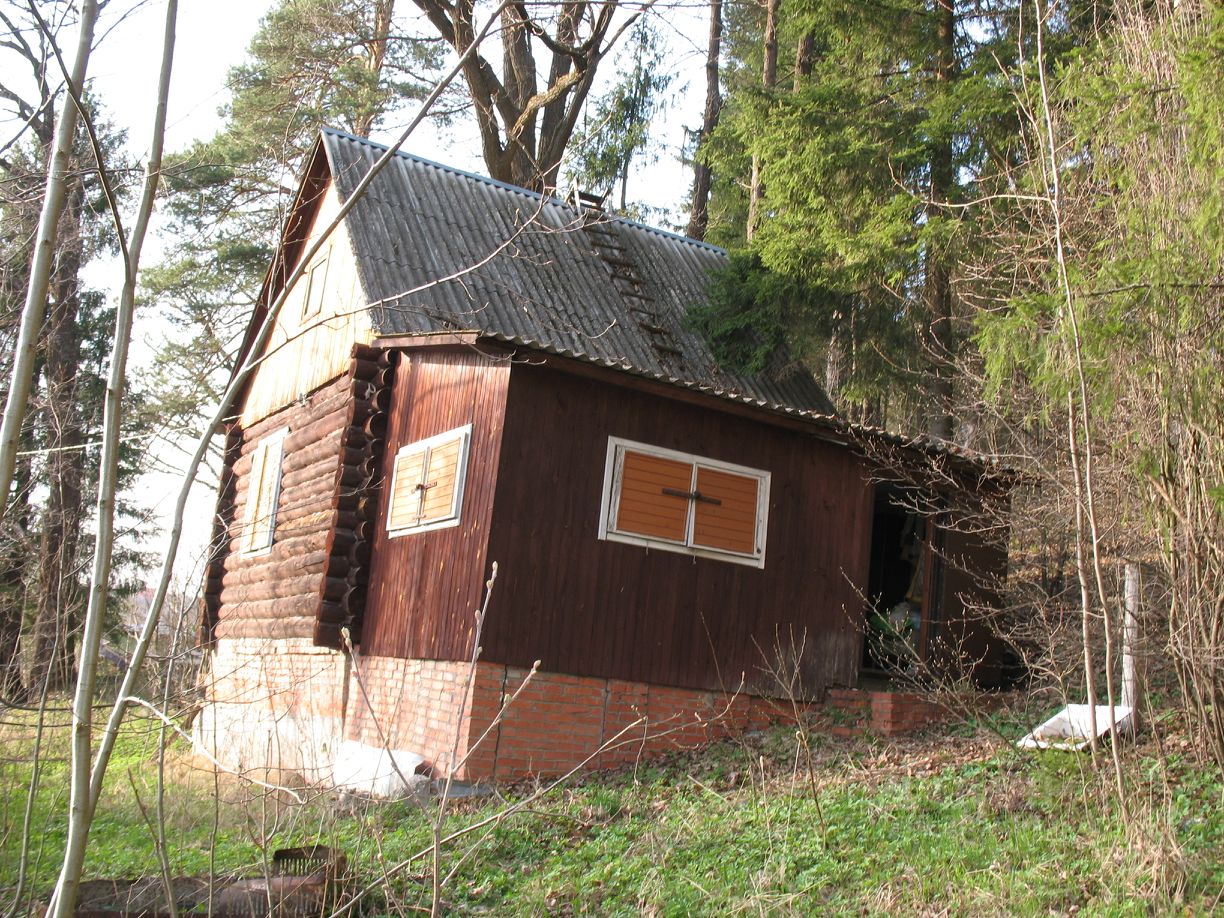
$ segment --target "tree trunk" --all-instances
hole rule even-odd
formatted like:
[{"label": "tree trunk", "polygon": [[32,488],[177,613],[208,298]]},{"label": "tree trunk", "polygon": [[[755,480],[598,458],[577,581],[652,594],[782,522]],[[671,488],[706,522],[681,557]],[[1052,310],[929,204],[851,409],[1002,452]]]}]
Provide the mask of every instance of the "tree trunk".
[{"label": "tree trunk", "polygon": [[[951,371],[951,359],[953,355],[951,274],[948,254],[927,245],[924,290],[926,313],[925,345],[930,368],[928,391],[928,435],[939,439],[950,440],[953,432]],[[949,198],[955,179],[953,153],[953,137],[938,138],[934,145],[930,163],[930,185],[928,217],[933,220],[943,216],[942,208]],[[936,84],[947,84],[954,78],[955,58],[955,0],[939,0],[935,69]],[[936,92],[947,92],[947,86],[937,85]]]},{"label": "tree trunk", "polygon": [[[764,36],[764,47],[762,77],[762,85],[767,91],[776,85],[777,65],[777,36],[778,18],[781,0],[765,0],[766,18]],[[760,210],[764,192],[764,186],[762,176],[762,162],[759,154],[753,153],[749,198],[749,208],[746,232],[746,236],[749,241],[754,237],[760,218]]]},{"label": "tree trunk", "polygon": [[[124,256],[124,282],[115,316],[115,329],[103,413],[102,444],[97,487],[97,532],[81,646],[80,662],[73,702],[69,820],[64,858],[49,912],[57,918],[73,916],[95,806],[91,796],[92,714],[96,691],[96,673],[110,584],[123,403],[141,252],[159,185],[178,8],[177,0],[168,0],[160,75],[149,159],[146,168],[141,200],[131,234],[124,245],[120,214],[113,214]],[[167,901],[174,899],[165,847],[165,822],[159,820],[156,841]],[[105,163],[98,162],[98,170],[105,170]],[[163,815],[159,793],[159,815]]]},{"label": "tree trunk", "polygon": [[708,225],[708,207],[712,181],[712,169],[702,159],[704,148],[718,123],[722,105],[719,82],[722,33],[722,0],[710,0],[710,23],[705,71],[706,77],[706,94],[702,126],[697,138],[694,167],[694,182],[690,208],[690,218],[686,233],[691,238],[703,241]]},{"label": "tree trunk", "polygon": [[[500,76],[484,56],[476,52],[466,56],[462,73],[474,106],[484,161],[492,178],[546,193],[556,188],[562,158],[594,80],[599,65],[620,36],[637,20],[643,10],[632,13],[609,35],[618,3],[614,0],[593,7],[571,0],[554,13],[549,34],[549,22],[530,18],[528,5],[511,5],[501,11],[503,64]],[[474,0],[414,0],[436,32],[460,54],[468,52],[477,42]],[[536,40],[552,54],[547,85],[538,90]]]},{"label": "tree trunk", "polygon": [[815,36],[814,32],[808,32],[799,40],[796,50],[793,89],[797,92],[801,87],[804,79],[811,75],[814,66]]},{"label": "tree trunk", "polygon": [[52,281],[51,308],[46,335],[44,429],[48,432],[46,466],[48,494],[43,514],[39,556],[39,576],[35,603],[34,652],[28,692],[38,694],[45,679],[53,692],[69,686],[73,670],[72,641],[77,615],[77,588],[74,568],[82,518],[81,510],[83,462],[82,437],[77,400],[77,369],[80,362],[80,338],[77,319],[82,245],[80,221],[83,217],[83,193],[78,175],[72,177],[60,226],[57,261]]},{"label": "tree trunk", "polygon": [[[386,55],[392,22],[395,0],[377,0],[373,5],[373,31],[366,45],[365,66],[370,73],[377,75],[381,72]],[[353,132],[356,136],[369,137],[378,113],[373,108],[358,117],[353,124]]]},{"label": "tree trunk", "polygon": [[[47,297],[54,261],[57,255],[56,236],[69,187],[72,153],[77,135],[78,108],[73,104],[64,104],[61,109],[47,163],[47,177],[37,233],[34,241],[29,280],[4,413],[0,428],[0,515],[5,512],[21,437],[21,429],[30,393],[37,343],[46,313]],[[69,83],[79,96],[85,83],[99,8],[96,0],[84,0],[81,6],[78,43]]]},{"label": "tree trunk", "polygon": [[3,544],[0,548],[0,704],[20,699],[23,687],[21,669],[21,638],[26,600],[26,575],[33,553],[28,534],[31,517],[29,494],[32,476],[29,457],[18,457],[14,478],[16,496],[3,521]]}]

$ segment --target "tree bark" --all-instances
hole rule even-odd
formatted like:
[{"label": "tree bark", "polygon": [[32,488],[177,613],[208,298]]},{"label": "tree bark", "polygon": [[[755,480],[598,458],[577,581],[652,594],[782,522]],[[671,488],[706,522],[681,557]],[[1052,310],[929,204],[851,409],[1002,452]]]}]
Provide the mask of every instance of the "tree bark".
[{"label": "tree bark", "polygon": [[79,616],[77,583],[74,570],[82,520],[82,486],[83,462],[81,418],[77,403],[77,379],[81,350],[78,314],[80,303],[79,274],[82,258],[83,191],[78,173],[69,177],[69,186],[58,236],[58,249],[52,284],[52,303],[47,329],[44,373],[46,390],[42,426],[48,432],[46,466],[48,495],[42,516],[38,581],[35,604],[33,661],[27,691],[32,698],[41,693],[45,679],[50,691],[60,691],[70,684],[73,671],[73,637]]},{"label": "tree bark", "polygon": [[[776,85],[777,71],[777,29],[781,0],[765,0],[766,19],[763,40],[764,51],[762,73],[762,87],[768,91]],[[759,154],[754,153],[752,160],[752,167],[749,196],[749,208],[746,232],[747,239],[751,241],[759,225],[761,205],[764,193],[764,185],[762,175],[762,162]]]},{"label": "tree bark", "polygon": [[702,158],[705,146],[718,124],[722,106],[722,99],[719,85],[722,32],[722,0],[710,0],[710,23],[705,67],[706,83],[706,92],[702,126],[698,135],[694,160],[694,181],[687,234],[691,239],[704,240],[709,218],[708,207],[713,177],[711,168]]},{"label": "tree bark", "polygon": [[[377,0],[373,5],[373,31],[366,45],[365,66],[368,71],[376,75],[381,72],[386,55],[394,11],[395,0]],[[371,110],[360,116],[353,124],[353,132],[356,136],[369,137],[378,113]]]},{"label": "tree bark", "polygon": [[804,79],[812,74],[814,64],[815,44],[815,36],[814,32],[808,32],[797,42],[793,87],[796,92],[801,88]]},{"label": "tree bark", "polygon": [[[629,26],[641,15],[642,9],[629,16],[614,32],[611,27],[618,0],[592,6],[577,2],[563,3],[551,31],[529,15],[527,5],[506,5],[501,10],[503,67],[501,77],[479,50],[466,57],[462,74],[474,106],[485,164],[494,179],[545,193],[556,189],[561,161],[602,60]],[[414,0],[437,33],[461,55],[473,48],[474,0]],[[550,56],[547,86],[538,88],[537,42]]]},{"label": "tree bark", "polygon": [[[924,290],[926,313],[925,344],[929,369],[927,433],[932,437],[944,440],[951,439],[953,433],[951,363],[954,345],[951,332],[952,310],[951,274],[948,255],[927,245]],[[938,138],[934,145],[930,162],[930,185],[927,211],[929,220],[943,217],[942,210],[950,195],[955,179],[953,152],[953,137]],[[934,71],[937,92],[944,92],[954,78],[955,64],[955,0],[939,0],[937,7],[936,57]]]},{"label": "tree bark", "polygon": [[[21,428],[30,392],[36,347],[46,313],[47,294],[56,253],[56,237],[69,186],[69,173],[74,142],[77,134],[78,110],[74,104],[69,103],[62,106],[48,163],[47,177],[38,231],[34,243],[29,282],[14,359],[6,405],[0,430],[0,516],[5,512],[21,436]],[[84,0],[81,8],[78,41],[72,73],[68,81],[78,96],[84,86],[99,8],[97,0]]]}]

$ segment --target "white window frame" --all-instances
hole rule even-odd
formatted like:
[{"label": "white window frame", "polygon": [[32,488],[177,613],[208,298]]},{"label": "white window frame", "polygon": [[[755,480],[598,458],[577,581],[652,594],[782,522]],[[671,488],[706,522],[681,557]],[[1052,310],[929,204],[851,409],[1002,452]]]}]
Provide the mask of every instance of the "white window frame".
[{"label": "white window frame", "polygon": [[[283,474],[284,452],[284,443],[289,433],[289,428],[285,427],[261,439],[251,453],[252,461],[249,471],[243,526],[240,537],[241,541],[240,554],[246,557],[253,557],[269,553],[274,545]],[[258,484],[254,479],[254,472],[259,461],[266,470],[273,449],[275,453],[275,478],[272,484],[266,541],[253,545],[255,519],[254,515],[258,493]],[[263,459],[258,459],[262,452]],[[253,484],[257,489],[252,491]]]},{"label": "white window frame", "polygon": [[[698,557],[714,559],[764,569],[771,472],[618,437],[609,437],[604,476],[598,539],[658,549]],[[707,547],[693,544],[695,517],[695,507],[690,503],[684,542],[617,531],[614,519],[620,499],[624,453],[630,451],[691,464],[693,469],[691,482],[694,489],[698,468],[705,468],[753,478],[758,481],[755,541],[756,549],[752,554]]]},{"label": "white window frame", "polygon": [[330,245],[317,260],[306,270],[304,279],[306,283],[301,311],[301,323],[305,324],[310,320],[321,316],[323,312],[323,303],[330,260]]},{"label": "white window frame", "polygon": [[[471,423],[403,446],[395,454],[392,466],[392,477],[386,503],[385,512],[389,537],[394,538],[406,535],[454,527],[461,522],[472,428]],[[435,445],[452,441],[457,438],[461,441],[457,462],[452,516],[415,525],[390,528],[392,513],[392,501],[395,495],[398,476],[399,459],[404,453],[421,449],[426,450],[422,468],[428,469],[430,452]]]}]

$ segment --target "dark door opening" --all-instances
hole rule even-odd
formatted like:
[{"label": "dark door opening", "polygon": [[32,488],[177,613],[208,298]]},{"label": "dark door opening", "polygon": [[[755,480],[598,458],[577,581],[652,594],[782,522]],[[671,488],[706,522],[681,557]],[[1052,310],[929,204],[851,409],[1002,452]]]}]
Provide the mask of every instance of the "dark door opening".
[{"label": "dark door opening", "polygon": [[932,553],[929,549],[931,533],[930,517],[916,512],[914,496],[895,486],[878,485],[874,498],[868,588],[868,602],[862,668],[865,675],[916,675],[930,636],[930,585],[933,563]]}]

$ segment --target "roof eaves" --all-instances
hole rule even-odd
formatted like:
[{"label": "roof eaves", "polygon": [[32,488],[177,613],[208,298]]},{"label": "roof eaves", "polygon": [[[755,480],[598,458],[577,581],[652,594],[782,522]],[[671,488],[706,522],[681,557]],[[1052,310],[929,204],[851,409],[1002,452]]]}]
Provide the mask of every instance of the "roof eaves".
[{"label": "roof eaves", "polygon": [[902,449],[919,451],[932,456],[946,456],[975,465],[1003,472],[1007,471],[996,458],[923,436],[912,437],[890,432],[883,428],[852,423],[836,416],[769,402],[739,393],[645,370],[622,361],[605,360],[524,338],[482,331],[480,337],[576,360],[707,395],[726,401],[741,404],[810,423],[825,430],[843,436],[836,442],[845,443],[857,438],[875,439]]}]

